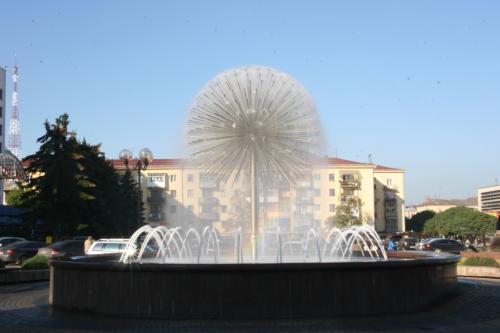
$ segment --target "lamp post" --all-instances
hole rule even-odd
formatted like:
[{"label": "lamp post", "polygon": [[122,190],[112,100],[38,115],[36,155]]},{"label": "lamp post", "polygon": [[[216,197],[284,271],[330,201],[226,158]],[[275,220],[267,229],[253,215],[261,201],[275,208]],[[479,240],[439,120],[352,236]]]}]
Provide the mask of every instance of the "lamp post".
[{"label": "lamp post", "polygon": [[[142,220],[141,202],[142,198],[141,179],[141,171],[146,170],[149,165],[153,159],[153,155],[151,150],[147,148],[144,148],[139,151],[139,155],[133,170],[137,170],[137,174],[138,180],[137,189],[138,193],[137,200],[137,217],[136,228],[140,227]],[[132,152],[124,148],[119,154],[119,158],[123,162],[127,169],[129,169],[129,164],[133,157]],[[131,228],[129,223],[129,234],[131,234]]]}]

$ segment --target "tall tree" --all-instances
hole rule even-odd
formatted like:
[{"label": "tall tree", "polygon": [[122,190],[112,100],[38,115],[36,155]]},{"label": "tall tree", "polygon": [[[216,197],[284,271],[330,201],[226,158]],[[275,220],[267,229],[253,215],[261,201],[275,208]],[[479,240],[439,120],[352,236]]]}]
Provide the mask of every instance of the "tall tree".
[{"label": "tall tree", "polygon": [[481,236],[484,242],[484,236],[489,233],[494,233],[496,220],[495,217],[482,213],[466,207],[461,206],[452,208],[437,214],[432,218],[424,223],[424,231],[444,235],[455,235],[468,237],[475,236]]},{"label": "tall tree", "polygon": [[[45,123],[46,133],[37,140],[41,143],[40,150],[24,159],[30,163],[27,172],[29,178],[28,183],[12,198],[12,202],[28,209],[25,218],[32,230],[37,228],[40,236],[51,235],[57,238],[74,235],[78,232],[96,236],[117,237],[128,237],[137,226],[138,208],[138,200],[136,184],[128,171],[122,177],[116,171],[100,149],[100,145],[91,145],[85,141],[81,142],[77,141],[75,133],[68,131],[69,115],[65,114],[56,119],[54,124]],[[141,220],[143,206],[139,206]]]},{"label": "tall tree", "polygon": [[45,231],[50,231],[57,238],[67,235],[73,235],[80,224],[90,224],[82,212],[85,202],[94,199],[89,190],[95,186],[84,172],[82,162],[83,156],[79,150],[76,134],[68,130],[69,117],[66,113],[55,119],[55,123],[50,124],[47,120],[44,124],[46,133],[37,140],[41,145],[36,153],[25,158],[29,163],[27,170],[29,181],[21,196],[22,205],[30,208],[26,214],[25,218],[35,228],[37,221],[42,220]]},{"label": "tall tree", "polygon": [[406,230],[408,231],[412,231],[419,232],[423,231],[424,226],[426,222],[427,221],[434,217],[436,213],[434,211],[428,210],[424,210],[412,216],[412,218],[406,220]]}]

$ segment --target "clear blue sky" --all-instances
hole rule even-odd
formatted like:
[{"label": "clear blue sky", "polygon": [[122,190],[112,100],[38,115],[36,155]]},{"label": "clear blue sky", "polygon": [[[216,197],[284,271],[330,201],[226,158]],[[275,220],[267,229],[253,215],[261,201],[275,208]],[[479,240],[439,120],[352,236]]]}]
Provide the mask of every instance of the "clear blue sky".
[{"label": "clear blue sky", "polygon": [[141,147],[150,147],[159,159],[182,156],[180,143],[188,108],[197,91],[216,74],[228,68],[256,64],[271,66],[288,72],[308,89],[316,103],[324,125],[330,155],[366,162],[370,153],[375,163],[406,169],[406,204],[421,202],[426,196],[445,198],[461,198],[476,195],[477,187],[494,183],[500,174],[500,2],[495,1],[199,1],[2,1],[0,8],[0,65],[11,67],[16,53],[20,72],[19,90],[23,154],[30,154],[37,150],[36,138],[43,134],[42,123],[66,112],[70,114],[72,128],[92,143],[100,143],[108,158],[115,158],[123,147],[137,152]]}]

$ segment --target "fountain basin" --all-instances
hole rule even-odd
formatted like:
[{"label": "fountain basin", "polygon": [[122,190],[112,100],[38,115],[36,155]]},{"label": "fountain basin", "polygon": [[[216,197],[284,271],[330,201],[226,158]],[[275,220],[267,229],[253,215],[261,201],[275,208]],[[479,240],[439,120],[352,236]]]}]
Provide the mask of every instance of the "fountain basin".
[{"label": "fountain basin", "polygon": [[187,319],[311,318],[372,315],[402,313],[417,310],[437,300],[457,286],[457,273],[456,264],[460,257],[456,255],[409,251],[389,253],[390,259],[386,261],[377,261],[314,263],[250,264],[126,264],[106,261],[110,258],[80,257],[65,261],[52,261],[49,302],[55,307],[80,310],[109,315],[144,318]]}]

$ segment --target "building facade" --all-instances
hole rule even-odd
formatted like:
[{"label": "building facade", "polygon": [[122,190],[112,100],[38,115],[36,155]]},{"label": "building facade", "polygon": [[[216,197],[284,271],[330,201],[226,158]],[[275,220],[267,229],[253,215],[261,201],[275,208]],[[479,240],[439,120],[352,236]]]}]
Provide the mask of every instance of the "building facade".
[{"label": "building facade", "polygon": [[0,66],[0,153],[4,151],[5,147],[5,128],[6,108],[6,69],[5,69]]},{"label": "building facade", "polygon": [[487,213],[493,213],[500,212],[500,185],[495,185],[489,186],[482,187],[478,189],[478,207],[479,211]]},{"label": "building facade", "polygon": [[[302,175],[293,185],[283,182],[259,189],[259,225],[260,231],[270,228],[278,228],[288,232],[304,232],[312,227],[324,229],[332,227],[335,223],[337,209],[354,199],[360,204],[352,212],[363,221],[374,226],[377,231],[384,232],[404,231],[404,170],[334,158],[326,158],[321,163],[315,166],[310,174]],[[165,225],[169,226],[186,225],[198,226],[211,225],[223,232],[228,232],[237,227],[249,227],[250,215],[250,187],[241,179],[231,179],[225,184],[216,182],[201,171],[190,166],[186,161],[177,159],[157,159],[150,163],[147,170],[142,171],[141,186],[145,211],[146,222],[155,225]],[[126,170],[120,159],[111,161],[118,170]],[[135,165],[135,161],[131,161],[130,165]]]}]

